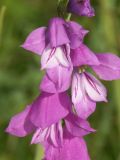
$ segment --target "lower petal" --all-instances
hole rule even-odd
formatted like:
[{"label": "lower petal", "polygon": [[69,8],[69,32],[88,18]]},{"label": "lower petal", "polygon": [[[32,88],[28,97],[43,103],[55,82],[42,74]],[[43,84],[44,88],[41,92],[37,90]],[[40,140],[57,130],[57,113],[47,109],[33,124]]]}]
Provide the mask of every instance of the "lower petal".
[{"label": "lower petal", "polygon": [[56,48],[50,48],[49,44],[46,49],[44,51],[41,57],[41,68],[44,69],[52,68],[59,64],[58,61],[57,61],[55,56]]},{"label": "lower petal", "polygon": [[55,68],[47,70],[47,72],[41,83],[40,88],[43,91],[50,93],[63,92],[69,89],[71,82],[72,69],[73,69],[72,67],[68,68],[65,68],[60,65],[58,66],[55,67]]},{"label": "lower petal", "polygon": [[88,98],[87,95],[81,99],[78,104],[74,105],[76,112],[78,116],[84,119],[88,118],[94,111],[95,113],[96,106],[96,102],[93,101]]},{"label": "lower petal", "polygon": [[44,160],[90,160],[90,159],[87,148],[86,144],[83,138],[79,138],[77,137],[68,139],[70,138],[68,137],[64,137],[63,147],[59,148],[55,148],[50,145],[45,145],[45,156]]}]

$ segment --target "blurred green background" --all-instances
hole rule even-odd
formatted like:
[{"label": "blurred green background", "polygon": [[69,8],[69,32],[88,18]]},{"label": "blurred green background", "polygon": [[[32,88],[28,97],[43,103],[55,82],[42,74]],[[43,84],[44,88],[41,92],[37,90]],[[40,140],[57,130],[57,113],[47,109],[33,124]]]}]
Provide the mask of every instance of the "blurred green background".
[{"label": "blurred green background", "polygon": [[[38,87],[42,76],[39,65],[39,57],[35,55],[20,48],[20,46],[23,42],[28,34],[34,29],[40,26],[45,26],[50,18],[57,15],[56,8],[57,0],[0,0],[0,160],[40,160],[41,154],[39,146],[34,145],[30,145],[31,136],[24,138],[18,138],[8,135],[4,131],[8,123],[10,118],[15,114],[21,111],[27,104],[31,103],[34,98],[38,95],[39,91]],[[107,104],[104,103],[98,104],[97,109],[90,119],[93,127],[97,129],[97,133],[86,137],[90,154],[92,160],[120,160],[120,81],[113,82],[103,82],[108,89],[108,95],[109,103]],[[80,17],[74,16],[71,18],[81,23],[85,28],[91,31],[85,39],[87,45],[95,52],[113,52],[116,54],[120,55],[120,0],[91,0],[92,4],[96,11],[96,16],[92,18]]]}]

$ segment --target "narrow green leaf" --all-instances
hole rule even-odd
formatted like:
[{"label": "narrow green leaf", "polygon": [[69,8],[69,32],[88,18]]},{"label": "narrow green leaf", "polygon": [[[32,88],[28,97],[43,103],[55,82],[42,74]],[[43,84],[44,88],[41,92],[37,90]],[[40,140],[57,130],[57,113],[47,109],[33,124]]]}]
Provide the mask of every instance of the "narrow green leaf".
[{"label": "narrow green leaf", "polygon": [[6,9],[6,6],[2,6],[1,10],[0,11],[0,44],[1,42],[2,37],[3,23]]}]

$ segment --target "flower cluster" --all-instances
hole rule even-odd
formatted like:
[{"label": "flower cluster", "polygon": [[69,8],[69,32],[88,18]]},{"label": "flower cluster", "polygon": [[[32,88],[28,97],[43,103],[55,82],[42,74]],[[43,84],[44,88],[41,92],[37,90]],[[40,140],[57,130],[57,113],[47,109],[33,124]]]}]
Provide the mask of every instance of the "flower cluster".
[{"label": "flower cluster", "polygon": [[[8,127],[6,131],[13,135],[20,137],[23,137],[33,132],[34,134],[31,143],[33,144],[42,143],[45,149],[45,156],[44,160],[88,160],[90,159],[85,142],[83,136],[96,131],[91,128],[87,118],[95,111],[96,107],[96,102],[100,102],[102,101],[107,102],[107,93],[106,89],[102,83],[93,75],[87,71],[87,67],[91,67],[94,72],[98,75],[100,79],[107,80],[114,80],[120,78],[120,58],[110,53],[95,53],[88,48],[84,43],[84,38],[88,32],[82,26],[77,23],[73,21],[65,21],[64,19],[57,17],[50,19],[47,27],[42,27],[38,28],[31,33],[29,35],[22,46],[25,49],[41,56],[41,69],[45,70],[45,74],[40,85],[40,95],[35,99],[33,103],[27,106],[24,111],[16,115],[12,118]],[[89,17],[94,15],[94,11],[90,4],[89,0],[69,0],[68,7],[68,11],[80,15],[89,16]]]}]

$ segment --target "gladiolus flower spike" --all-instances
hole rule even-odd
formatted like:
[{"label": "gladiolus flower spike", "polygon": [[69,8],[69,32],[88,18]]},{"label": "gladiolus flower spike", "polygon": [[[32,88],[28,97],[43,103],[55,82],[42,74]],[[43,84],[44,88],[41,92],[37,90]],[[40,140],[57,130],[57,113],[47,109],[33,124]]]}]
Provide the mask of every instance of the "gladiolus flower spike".
[{"label": "gladiolus flower spike", "polygon": [[[40,68],[46,72],[40,84],[39,91],[40,89],[40,94],[33,102],[33,103],[27,106],[24,111],[12,117],[6,131],[14,136],[23,137],[33,133],[31,144],[35,144],[39,143],[43,145],[45,149],[45,155],[43,160],[90,160],[90,157],[88,153],[86,144],[84,140],[85,135],[96,132],[91,127],[87,119],[95,111],[97,102],[107,102],[107,91],[104,85],[93,75],[87,71],[88,66],[97,74],[100,79],[108,81],[120,79],[120,58],[111,53],[95,53],[84,44],[84,38],[89,31],[85,29],[77,22],[65,20],[63,17],[55,17],[49,20],[48,27],[39,27],[30,33],[25,41],[22,45],[23,48],[36,54],[41,57]],[[66,10],[71,13],[74,13],[80,16],[86,16],[91,17],[95,14],[94,10],[90,4],[90,0],[69,0]],[[71,90],[71,94],[67,94],[69,90]]]}]

